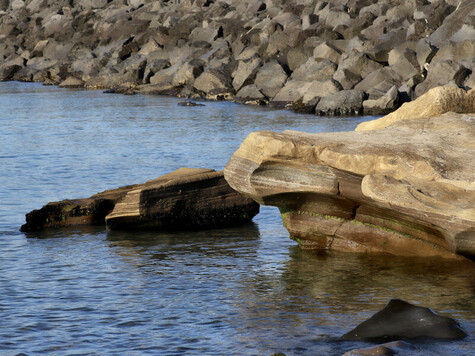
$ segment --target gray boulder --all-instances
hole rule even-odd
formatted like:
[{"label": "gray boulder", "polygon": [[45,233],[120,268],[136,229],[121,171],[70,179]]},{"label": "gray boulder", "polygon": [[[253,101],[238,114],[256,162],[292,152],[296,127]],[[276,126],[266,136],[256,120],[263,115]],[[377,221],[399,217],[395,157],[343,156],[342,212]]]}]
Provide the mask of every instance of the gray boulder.
[{"label": "gray boulder", "polygon": [[267,98],[273,98],[279,91],[284,85],[287,80],[288,76],[281,65],[275,60],[273,60],[264,64],[259,70],[256,75],[256,78],[254,82],[258,90],[262,92]]},{"label": "gray boulder", "polygon": [[393,86],[386,94],[377,99],[370,99],[363,101],[363,111],[365,115],[385,115],[397,109],[398,105],[398,101],[399,93],[397,87]]},{"label": "gray boulder", "polygon": [[344,115],[357,115],[362,114],[363,110],[363,103],[364,93],[359,90],[344,90],[339,92],[325,97],[321,99],[315,109],[315,113],[322,116],[327,115],[343,116]]}]

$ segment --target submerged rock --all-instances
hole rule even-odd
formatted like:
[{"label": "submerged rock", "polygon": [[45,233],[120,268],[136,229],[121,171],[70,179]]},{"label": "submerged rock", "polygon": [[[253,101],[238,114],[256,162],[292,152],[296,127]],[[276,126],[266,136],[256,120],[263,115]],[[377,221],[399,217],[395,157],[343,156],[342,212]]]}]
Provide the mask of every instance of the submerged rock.
[{"label": "submerged rock", "polygon": [[107,226],[112,229],[187,229],[210,228],[230,226],[249,221],[259,212],[259,205],[252,200],[243,196],[231,188],[226,182],[222,171],[218,172],[206,169],[195,169],[181,168],[128,192],[124,199],[115,206],[113,211],[105,218]]},{"label": "submerged rock", "polygon": [[67,200],[49,203],[40,209],[32,211],[26,215],[26,223],[19,229],[24,232],[34,232],[49,228],[82,225],[101,225],[107,221],[108,227],[125,229],[148,228],[189,229],[233,226],[250,221],[259,211],[259,205],[252,200],[244,197],[232,189],[225,181],[222,172],[206,169],[197,169],[181,168],[171,173],[145,183],[127,186],[105,191],[83,199]]},{"label": "submerged rock", "polygon": [[412,350],[416,350],[415,346],[407,342],[403,341],[395,341],[373,346],[363,348],[355,349],[345,353],[343,356],[361,356],[368,355],[366,356],[377,355],[385,355],[389,356],[398,354],[400,352],[404,353],[405,351]]},{"label": "submerged rock", "polygon": [[226,179],[233,188],[262,204],[278,206],[281,212],[284,225],[296,241],[304,248],[345,251],[387,253],[410,256],[435,256],[447,258],[460,258],[457,254],[475,257],[475,188],[474,184],[475,160],[475,116],[450,113],[433,118],[399,121],[384,129],[367,132],[348,132],[311,134],[293,131],[280,133],[265,131],[251,133],[231,158],[224,170]]},{"label": "submerged rock", "polygon": [[403,339],[426,338],[445,339],[450,340],[463,338],[467,336],[465,332],[460,326],[457,321],[451,318],[439,315],[428,308],[413,305],[404,301],[396,299],[392,299],[384,308],[349,332],[341,337],[342,340],[364,340],[387,339]]}]

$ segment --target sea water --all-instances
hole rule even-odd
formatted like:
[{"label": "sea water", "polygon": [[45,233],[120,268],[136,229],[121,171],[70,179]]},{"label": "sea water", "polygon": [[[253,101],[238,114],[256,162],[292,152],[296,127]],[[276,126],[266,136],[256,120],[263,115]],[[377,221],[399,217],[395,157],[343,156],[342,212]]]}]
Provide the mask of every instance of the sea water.
[{"label": "sea water", "polygon": [[177,106],[179,99],[169,97],[111,95],[96,91],[69,90],[29,83],[8,82],[0,85],[0,355],[235,355],[269,355],[280,352],[290,355],[340,355],[349,350],[372,345],[366,342],[341,342],[338,338],[383,307],[392,298],[399,298],[455,318],[470,335],[467,339],[449,342],[418,340],[413,355],[472,355],[475,330],[475,268],[470,264],[443,260],[335,253],[321,254],[301,250],[284,229],[277,208],[263,206],[252,223],[241,227],[193,232],[109,232],[103,227],[73,227],[26,234],[19,232],[26,213],[50,201],[86,197],[101,191],[152,179],[183,166],[221,170],[246,136],[256,130],[323,132],[353,130],[358,123],[372,118],[331,118],[239,105],[228,102],[206,102],[200,107]]}]

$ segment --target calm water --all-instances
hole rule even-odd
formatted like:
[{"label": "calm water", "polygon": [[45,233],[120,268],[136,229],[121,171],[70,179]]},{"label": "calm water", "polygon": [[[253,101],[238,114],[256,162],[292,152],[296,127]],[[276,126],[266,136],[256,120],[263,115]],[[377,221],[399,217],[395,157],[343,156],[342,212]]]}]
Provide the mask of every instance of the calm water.
[{"label": "calm water", "polygon": [[166,97],[107,95],[100,92],[63,90],[38,84],[0,83],[0,355],[35,354],[60,355],[270,355],[276,351],[291,355],[339,355],[351,349],[371,345],[364,342],[339,342],[337,338],[384,306],[390,298],[401,298],[457,318],[471,337],[455,342],[419,342],[415,355],[472,355],[475,330],[475,270],[473,265],[434,260],[337,254],[319,255],[301,250],[288,237],[276,209],[264,206],[252,224],[239,228],[187,233],[134,233],[108,232],[103,228],[72,228],[27,235],[18,231],[25,213],[50,201],[87,196],[106,189],[146,181],[183,166],[222,169],[244,138],[252,131],[266,129],[279,131],[290,129],[312,132],[351,130],[365,118],[335,119],[293,114],[289,112],[253,108],[227,103],[206,103],[205,107],[179,107],[178,99]]}]

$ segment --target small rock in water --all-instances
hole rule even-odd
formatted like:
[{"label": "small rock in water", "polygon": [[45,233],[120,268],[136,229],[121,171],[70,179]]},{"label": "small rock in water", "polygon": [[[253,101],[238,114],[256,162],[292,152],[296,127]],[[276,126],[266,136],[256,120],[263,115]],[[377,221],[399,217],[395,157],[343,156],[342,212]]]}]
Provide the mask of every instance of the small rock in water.
[{"label": "small rock in water", "polygon": [[183,106],[204,106],[206,105],[198,103],[191,101],[181,101],[176,105]]},{"label": "small rock in water", "polygon": [[345,353],[343,356],[352,356],[373,355],[395,355],[404,350],[415,350],[416,347],[409,343],[402,341],[395,341],[387,343],[363,348],[355,349]]},{"label": "small rock in water", "polygon": [[346,340],[404,339],[422,337],[440,339],[460,339],[468,336],[461,328],[457,321],[451,318],[438,315],[429,308],[415,306],[402,300],[392,299],[384,308],[349,332],[342,336],[341,339]]}]

